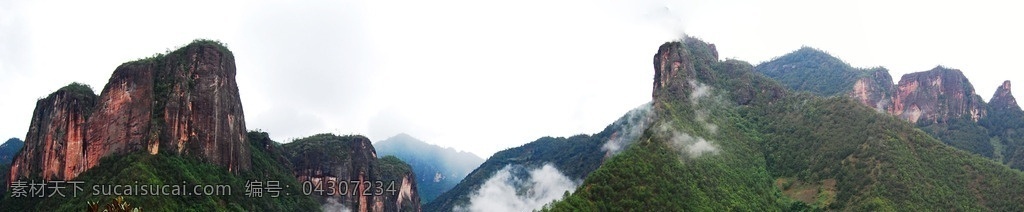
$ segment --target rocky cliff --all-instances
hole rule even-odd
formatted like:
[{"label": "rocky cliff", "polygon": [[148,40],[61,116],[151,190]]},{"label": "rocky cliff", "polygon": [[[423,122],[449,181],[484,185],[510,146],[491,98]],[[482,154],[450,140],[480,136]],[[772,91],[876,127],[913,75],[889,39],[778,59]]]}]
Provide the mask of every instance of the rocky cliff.
[{"label": "rocky cliff", "polygon": [[207,161],[224,166],[233,172],[249,169],[249,155],[245,138],[246,132],[244,117],[235,78],[235,67],[233,55],[223,46],[208,42],[197,42],[164,56],[124,64],[117,68],[102,92],[97,110],[89,122],[88,167],[94,166],[103,156],[124,152],[148,151],[152,154],[162,151],[198,156]]},{"label": "rocky cliff", "polygon": [[362,136],[338,136],[330,134],[319,134],[285,144],[284,148],[293,166],[295,175],[299,180],[323,191],[318,193],[315,189],[313,193],[326,208],[333,209],[339,205],[353,211],[420,211],[420,199],[416,190],[416,177],[410,166],[392,156],[377,159],[377,154],[369,139]]},{"label": "rocky cliff", "polygon": [[891,76],[887,70],[883,68],[874,68],[876,69],[867,70],[855,82],[852,90],[848,95],[853,98],[866,105],[873,107],[879,111],[888,111],[892,106],[892,99],[895,92],[895,87]]},{"label": "rocky cliff", "polygon": [[1002,83],[997,89],[993,96],[988,103],[989,107],[995,110],[1022,110],[1018,104],[1013,96],[1011,92],[1011,84],[1009,80]]},{"label": "rocky cliff", "polygon": [[18,175],[26,177],[31,176],[40,177],[47,180],[67,180],[87,169],[82,163],[86,158],[85,150],[86,126],[86,121],[93,109],[97,99],[91,88],[83,84],[73,83],[60,89],[37,102],[23,149],[20,153],[16,155],[11,165],[11,179]]},{"label": "rocky cliff", "polygon": [[662,45],[654,56],[654,63],[655,71],[652,98],[659,99],[671,97],[676,97],[685,98],[689,93],[691,85],[685,81],[676,79],[680,79],[693,78],[695,74],[693,59],[688,51],[685,50],[682,43],[677,42],[670,45]]},{"label": "rocky cliff", "polygon": [[910,122],[915,123],[922,121],[933,122],[938,122],[954,118],[967,117],[976,122],[986,114],[985,103],[975,92],[973,87],[960,70],[946,68],[940,66],[928,71],[907,74],[902,77],[897,86],[896,94],[893,99],[893,106],[890,113]]},{"label": "rocky cliff", "polygon": [[111,155],[144,151],[153,154],[160,152],[195,156],[209,162],[224,166],[233,172],[249,169],[251,163],[242,108],[235,79],[235,65],[232,53],[216,41],[199,40],[170,53],[123,64],[116,69],[98,98],[91,91],[70,93],[60,90],[38,102],[26,141],[26,150],[19,154],[20,160],[12,171],[9,179],[40,176],[46,179],[70,179],[98,164],[101,158]]}]

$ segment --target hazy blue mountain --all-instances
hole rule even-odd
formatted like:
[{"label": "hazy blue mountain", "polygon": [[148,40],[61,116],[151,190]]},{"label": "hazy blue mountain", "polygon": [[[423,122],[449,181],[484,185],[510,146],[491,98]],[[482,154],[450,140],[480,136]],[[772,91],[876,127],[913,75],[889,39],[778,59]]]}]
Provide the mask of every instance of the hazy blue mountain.
[{"label": "hazy blue mountain", "polygon": [[483,159],[476,155],[468,152],[459,151],[452,148],[445,148],[430,144],[403,133],[373,144],[379,157],[393,155],[412,166],[413,170],[417,177],[417,184],[422,203],[426,203],[431,201],[442,193],[451,189],[462,180],[474,169],[482,163]]},{"label": "hazy blue mountain", "polygon": [[20,149],[24,146],[24,142],[17,138],[11,138],[7,140],[7,141],[0,145],[0,164],[6,165],[11,163],[15,154],[17,154]]}]

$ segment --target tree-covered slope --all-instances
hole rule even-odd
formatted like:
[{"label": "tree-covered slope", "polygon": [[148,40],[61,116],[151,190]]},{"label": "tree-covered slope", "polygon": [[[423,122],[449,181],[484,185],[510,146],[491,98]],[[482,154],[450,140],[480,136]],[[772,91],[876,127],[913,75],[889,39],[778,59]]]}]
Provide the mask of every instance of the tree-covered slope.
[{"label": "tree-covered slope", "polygon": [[406,134],[400,134],[384,140],[373,143],[379,157],[392,155],[408,163],[414,171],[417,177],[417,187],[422,201],[426,203],[432,200],[442,193],[451,189],[482,163],[483,159],[471,153],[459,151],[451,148],[444,148],[424,142]]},{"label": "tree-covered slope", "polygon": [[[709,45],[688,37],[682,42],[665,43],[662,48],[677,52],[659,53],[667,58],[684,55],[662,67],[656,62],[656,72],[666,72],[665,67],[673,67],[674,79],[655,79],[655,84],[663,80],[688,82],[692,85],[685,95],[655,96],[656,121],[633,146],[595,170],[574,193],[549,208],[556,211],[589,210],[593,211],[636,210],[644,211],[713,210],[769,211],[818,209],[853,211],[927,211],[950,210],[973,211],[981,210],[1012,211],[1024,210],[1024,174],[993,161],[946,145],[904,121],[876,111],[847,97],[821,97],[803,94],[783,94],[753,102],[737,101],[752,90],[770,90],[774,83],[764,78],[742,73],[750,70],[735,62],[719,61],[709,54],[702,54]],[[707,95],[730,101],[701,101],[693,98]],[[714,148],[706,148],[705,142]]]},{"label": "tree-covered slope", "polygon": [[866,74],[864,70],[859,70],[821,50],[808,47],[803,47],[795,51],[756,66],[755,70],[771,78],[776,80],[788,88],[794,90],[807,91],[822,96],[830,96],[842,94],[850,91],[860,75]]},{"label": "tree-covered slope", "polygon": [[784,84],[792,90],[809,92],[823,97],[838,96],[849,96],[881,112],[886,112],[910,122],[931,136],[951,146],[1001,162],[1019,170],[1024,170],[1024,137],[1017,131],[1024,131],[1024,113],[1017,104],[1010,91],[1010,84],[1007,80],[1000,86],[990,102],[986,103],[974,91],[974,87],[961,71],[940,66],[928,71],[918,72],[904,75],[895,86],[891,77],[884,68],[878,68],[866,70],[853,68],[822,51],[805,47],[794,52],[761,64],[756,67],[757,71]]}]

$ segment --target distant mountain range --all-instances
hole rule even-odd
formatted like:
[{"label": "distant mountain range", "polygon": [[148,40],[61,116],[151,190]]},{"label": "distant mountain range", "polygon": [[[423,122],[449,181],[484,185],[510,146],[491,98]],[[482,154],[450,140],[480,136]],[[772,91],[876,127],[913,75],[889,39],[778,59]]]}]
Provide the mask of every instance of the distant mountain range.
[{"label": "distant mountain range", "polygon": [[394,156],[409,164],[417,176],[417,186],[421,200],[425,203],[432,200],[442,193],[449,190],[465,178],[467,174],[480,165],[484,161],[480,157],[468,152],[458,151],[452,148],[444,148],[424,142],[406,134],[399,134],[384,140],[374,143],[378,157]]},{"label": "distant mountain range", "polygon": [[13,159],[13,158],[21,149],[24,145],[23,141],[17,138],[11,138],[6,141],[0,145],[0,165],[9,165]]}]

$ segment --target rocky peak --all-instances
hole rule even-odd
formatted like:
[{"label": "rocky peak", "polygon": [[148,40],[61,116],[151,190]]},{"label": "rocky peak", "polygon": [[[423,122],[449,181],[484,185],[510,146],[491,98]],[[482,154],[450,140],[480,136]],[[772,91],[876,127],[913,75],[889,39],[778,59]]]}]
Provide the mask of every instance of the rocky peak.
[{"label": "rocky peak", "polygon": [[43,98],[38,100],[31,120],[30,125],[22,151],[14,157],[8,182],[12,182],[20,173],[23,177],[38,176],[45,180],[68,180],[87,169],[83,164],[86,157],[85,152],[87,120],[98,98],[86,84],[72,83]]},{"label": "rocky peak", "polygon": [[655,72],[652,98],[656,100],[654,106],[659,107],[658,100],[677,99],[687,99],[693,86],[691,81],[698,80],[710,80],[713,76],[710,64],[718,61],[718,52],[714,45],[706,43],[698,39],[687,37],[680,41],[667,42],[661,45],[658,51],[654,56],[654,68]]},{"label": "rocky peak", "polygon": [[892,99],[895,89],[892,78],[887,69],[883,68],[877,68],[873,69],[867,70],[854,82],[853,89],[848,95],[851,97],[868,106],[874,107],[877,111],[888,111],[892,105]]},{"label": "rocky peak", "polygon": [[946,68],[940,66],[928,71],[913,73],[904,75],[898,83],[893,106],[890,112],[899,117],[914,123],[924,120],[933,122],[966,116],[972,120],[977,121],[986,114],[984,103],[975,92],[974,88],[960,70]]},{"label": "rocky peak", "polygon": [[994,109],[1002,109],[1021,110],[1018,104],[1013,96],[1011,92],[1011,84],[1009,80],[1006,80],[999,86],[991,99],[988,105]]},{"label": "rocky peak", "polygon": [[[364,182],[368,182],[376,186],[379,181],[386,191],[379,195],[346,194],[341,196],[342,191],[330,192],[336,195],[316,195],[322,204],[340,204],[353,211],[420,211],[420,199],[416,190],[416,177],[410,166],[393,156],[389,156],[378,159],[374,148],[368,138],[359,135],[341,136],[330,134],[319,134],[288,143],[283,146],[293,166],[295,176],[302,182],[323,183],[328,186],[332,181],[340,185],[361,186],[356,190],[361,193],[366,189]],[[354,185],[351,181],[361,182]]]},{"label": "rocky peak", "polygon": [[655,72],[654,77],[653,94],[653,98],[656,99],[673,96],[679,96],[679,98],[686,98],[691,85],[680,79],[691,78],[695,75],[692,59],[683,44],[679,42],[667,42],[659,47],[658,51],[654,56],[654,68]]},{"label": "rocky peak", "polygon": [[38,102],[25,144],[34,150],[21,152],[18,157],[25,158],[16,171],[12,168],[11,179],[41,175],[47,179],[70,179],[98,164],[101,158],[111,155],[145,151],[151,154],[162,152],[194,156],[236,172],[249,169],[251,163],[242,108],[235,79],[235,65],[232,53],[217,41],[198,40],[170,53],[122,64],[114,72],[98,98],[89,88],[87,93],[78,86],[70,86]]}]

